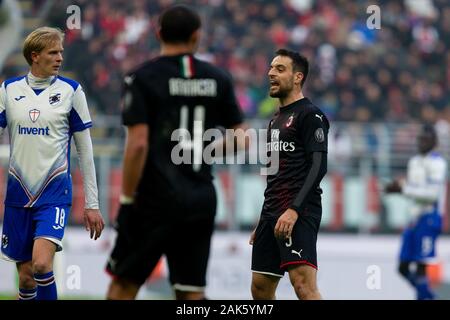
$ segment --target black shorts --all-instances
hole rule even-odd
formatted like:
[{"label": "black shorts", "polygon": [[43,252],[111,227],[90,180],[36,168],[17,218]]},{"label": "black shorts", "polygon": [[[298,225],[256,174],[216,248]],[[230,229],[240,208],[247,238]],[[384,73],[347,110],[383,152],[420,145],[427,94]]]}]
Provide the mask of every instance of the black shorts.
[{"label": "black shorts", "polygon": [[320,224],[321,214],[314,214],[308,213],[308,215],[300,215],[294,226],[291,238],[283,240],[275,238],[274,231],[277,219],[265,219],[260,221],[256,229],[252,252],[252,271],[254,272],[283,277],[284,273],[291,265],[306,264],[311,266],[317,270],[317,255],[316,248],[317,236]]},{"label": "black shorts", "polygon": [[[105,270],[114,277],[131,281],[139,285],[143,284],[156,266],[163,254],[166,255],[171,283],[176,290],[187,291],[202,291],[206,285],[206,272],[210,249],[211,238],[214,227],[214,211],[193,219],[172,219],[158,220],[146,218],[139,219],[138,224],[134,223],[133,230],[127,234],[119,228],[115,246],[111,254]],[[143,217],[142,213],[136,215]]]}]

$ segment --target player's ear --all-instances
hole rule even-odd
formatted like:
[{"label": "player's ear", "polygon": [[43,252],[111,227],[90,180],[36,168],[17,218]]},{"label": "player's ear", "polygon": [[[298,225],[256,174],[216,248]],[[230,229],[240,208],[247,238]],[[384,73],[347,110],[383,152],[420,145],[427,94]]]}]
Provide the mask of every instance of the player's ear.
[{"label": "player's ear", "polygon": [[33,62],[37,62],[39,55],[39,53],[35,51],[32,51],[31,54],[31,58]]},{"label": "player's ear", "polygon": [[194,45],[196,47],[200,42],[201,32],[200,34],[200,29],[196,29],[191,35],[190,39],[190,43]]},{"label": "player's ear", "polygon": [[300,85],[302,80],[303,80],[304,76],[304,74],[302,72],[298,71],[299,72],[295,72],[294,81],[294,82],[296,85]]}]

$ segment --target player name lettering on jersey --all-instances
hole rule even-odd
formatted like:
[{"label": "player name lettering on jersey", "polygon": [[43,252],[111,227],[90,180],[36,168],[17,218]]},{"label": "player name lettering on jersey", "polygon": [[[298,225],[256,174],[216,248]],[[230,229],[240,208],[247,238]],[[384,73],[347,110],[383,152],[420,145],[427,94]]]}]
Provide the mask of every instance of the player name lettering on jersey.
[{"label": "player name lettering on jersey", "polygon": [[49,134],[49,130],[50,130],[48,126],[44,128],[30,127],[23,127],[19,125],[18,126],[18,134],[21,135],[44,135],[48,136]]},{"label": "player name lettering on jersey", "polygon": [[193,79],[173,78],[169,78],[169,91],[171,96],[200,96],[213,97],[217,96],[217,83],[215,79]]}]

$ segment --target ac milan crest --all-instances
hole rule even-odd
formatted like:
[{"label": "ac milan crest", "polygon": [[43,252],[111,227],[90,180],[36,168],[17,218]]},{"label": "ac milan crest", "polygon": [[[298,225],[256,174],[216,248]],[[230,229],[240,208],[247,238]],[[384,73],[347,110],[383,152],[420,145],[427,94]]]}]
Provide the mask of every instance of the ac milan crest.
[{"label": "ac milan crest", "polygon": [[287,124],[286,122],[286,127],[288,127],[292,124],[294,116],[292,114],[288,119]]}]

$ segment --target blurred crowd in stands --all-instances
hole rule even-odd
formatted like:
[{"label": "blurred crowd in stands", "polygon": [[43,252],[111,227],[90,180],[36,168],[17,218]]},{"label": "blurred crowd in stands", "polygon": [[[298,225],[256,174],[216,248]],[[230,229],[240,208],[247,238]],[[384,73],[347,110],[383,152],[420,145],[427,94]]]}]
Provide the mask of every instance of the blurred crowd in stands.
[{"label": "blurred crowd in stands", "polygon": [[[319,104],[332,120],[386,121],[405,121],[413,119],[423,119],[427,121],[450,117],[450,3],[445,0],[400,1],[396,0],[378,1],[381,19],[381,28],[371,30],[365,25],[371,13],[367,13],[367,8],[374,1],[316,0],[253,0],[186,0],[181,2],[195,6],[204,19],[203,40],[198,55],[228,70],[235,80],[238,98],[245,114],[250,117],[266,118],[272,114],[276,101],[267,98],[267,85],[266,74],[274,51],[281,47],[288,47],[299,51],[311,60],[311,73],[305,89],[307,95]],[[166,7],[180,1],[168,0],[84,0],[68,1],[55,1],[47,18],[48,24],[66,30],[65,59],[65,70],[73,71],[85,87],[100,113],[117,114],[119,110],[117,105],[123,74],[147,59],[155,56],[160,52],[155,34],[158,14]],[[67,30],[67,7],[73,3],[81,8],[81,29]]]},{"label": "blurred crowd in stands", "polygon": [[[65,55],[64,70],[73,72],[85,88],[97,113],[112,115],[120,113],[119,101],[123,74],[144,61],[159,54],[159,46],[155,35],[158,15],[170,4],[182,2],[196,7],[204,20],[202,44],[197,55],[224,68],[233,76],[239,101],[244,113],[250,118],[268,118],[273,114],[277,101],[267,96],[267,70],[276,48],[286,47],[299,51],[311,60],[311,71],[304,92],[334,121],[384,122],[431,121],[445,120],[447,132],[450,119],[450,2],[446,0],[382,0],[376,1],[318,0],[141,0],[55,0],[47,18],[47,24],[66,30]],[[67,30],[67,7],[74,4],[81,8],[81,30]],[[371,14],[366,9],[375,2],[380,8],[381,28],[370,30],[366,23]]]},{"label": "blurred crowd in stands", "polygon": [[[266,118],[272,115],[276,101],[267,98],[267,70],[274,52],[277,48],[288,47],[299,51],[310,59],[312,67],[305,91],[327,114],[332,120],[351,121],[407,121],[413,119],[432,121],[442,117],[450,119],[450,3],[446,0],[399,1],[395,0],[378,1],[381,19],[381,29],[367,29],[366,22],[370,15],[366,10],[374,1],[290,0],[186,0],[182,2],[195,6],[204,19],[203,40],[198,55],[228,70],[235,80],[237,96],[246,116]],[[68,1],[82,8],[81,30],[67,30],[65,69],[75,71],[102,113],[113,114],[118,112],[117,102],[123,73],[160,52],[155,34],[158,14],[167,6],[178,1],[166,0],[95,0]],[[67,1],[56,1],[48,17],[48,24],[65,29]]]}]

